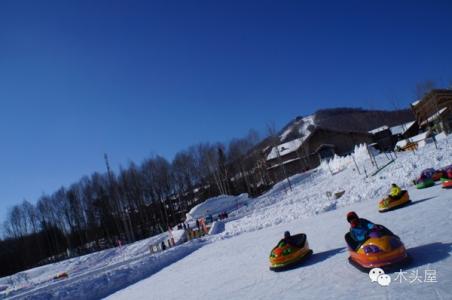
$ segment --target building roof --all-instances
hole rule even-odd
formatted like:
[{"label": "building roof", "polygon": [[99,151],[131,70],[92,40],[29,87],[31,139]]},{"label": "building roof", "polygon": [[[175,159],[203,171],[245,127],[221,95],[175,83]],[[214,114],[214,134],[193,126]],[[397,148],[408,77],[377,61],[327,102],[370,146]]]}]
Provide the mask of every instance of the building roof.
[{"label": "building roof", "polygon": [[449,108],[445,107],[443,108],[432,115],[421,123],[421,125],[424,125],[431,122],[437,118]]},{"label": "building roof", "polygon": [[382,131],[390,129],[389,128],[389,127],[385,125],[371,130],[369,131],[367,131],[371,134],[375,134]]},{"label": "building roof", "polygon": [[279,152],[279,156],[283,156],[293,152],[297,150],[302,144],[304,141],[309,135],[307,136],[295,139],[291,141],[284,143],[272,148],[272,149],[269,154],[268,153],[267,160],[269,160],[274,159],[278,157],[278,150]]},{"label": "building roof", "polygon": [[413,122],[410,122],[394,126],[390,127],[386,126],[386,125],[373,129],[368,132],[371,134],[375,134],[381,132],[385,130],[390,130],[391,134],[394,135],[402,134],[404,133],[415,124],[415,121],[411,121]]},{"label": "building roof", "polygon": [[418,100],[416,101],[410,104],[413,106],[415,106],[421,102],[421,100]]},{"label": "building roof", "polygon": [[411,121],[413,122],[410,122],[403,124],[391,127],[390,130],[393,135],[403,134],[415,124],[415,121]]}]

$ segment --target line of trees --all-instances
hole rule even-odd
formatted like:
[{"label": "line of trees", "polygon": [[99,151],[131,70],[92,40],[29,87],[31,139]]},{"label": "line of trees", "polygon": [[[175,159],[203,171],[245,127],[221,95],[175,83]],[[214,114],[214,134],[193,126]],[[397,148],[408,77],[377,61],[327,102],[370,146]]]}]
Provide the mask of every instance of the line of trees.
[{"label": "line of trees", "polygon": [[[11,208],[3,225],[4,238],[0,240],[0,277],[41,264],[114,246],[116,241],[131,242],[162,232],[184,220],[186,214],[192,207],[208,198],[222,194],[236,195],[245,192],[254,197],[269,189],[277,178],[289,180],[284,168],[279,169],[280,174],[275,178],[269,177],[264,153],[281,142],[273,126],[268,126],[268,137],[260,139],[256,131],[251,130],[245,137],[231,140],[227,146],[221,143],[212,144],[206,143],[197,144],[177,153],[171,162],[159,155],[146,159],[139,165],[131,163],[125,168],[121,167],[117,173],[111,172],[107,162],[107,172],[86,176],[68,187],[63,187],[49,195],[42,195],[35,204],[25,201]],[[327,121],[338,120],[348,109],[337,109],[316,112],[316,123],[323,124]],[[347,112],[368,114],[368,111],[349,109]],[[362,123],[360,118],[354,118],[354,127]],[[381,116],[369,115],[382,122]],[[294,127],[294,131],[299,133],[298,127]],[[400,121],[401,117],[398,114],[396,119]],[[295,133],[292,138],[298,137]]]},{"label": "line of trees", "polygon": [[246,192],[252,195],[257,194],[268,188],[270,181],[267,174],[264,157],[256,145],[261,141],[256,131],[251,131],[243,138],[232,140],[227,147],[221,143],[213,144],[204,143],[193,146],[176,154],[171,162],[158,155],[145,160],[139,165],[132,163],[126,168],[121,167],[116,174],[110,171],[102,174],[97,172],[83,178],[68,187],[62,187],[50,195],[42,195],[34,205],[26,200],[11,208],[3,225],[4,239],[0,241],[0,277],[41,264],[64,258],[70,255],[78,255],[114,246],[116,241],[131,242],[162,232],[184,220],[186,212],[198,203],[210,197],[222,194],[237,194]]}]

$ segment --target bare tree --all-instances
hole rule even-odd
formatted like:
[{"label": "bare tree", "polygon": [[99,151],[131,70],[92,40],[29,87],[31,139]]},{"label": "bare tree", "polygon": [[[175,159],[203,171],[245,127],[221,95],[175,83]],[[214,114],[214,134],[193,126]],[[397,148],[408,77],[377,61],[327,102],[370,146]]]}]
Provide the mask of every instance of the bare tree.
[{"label": "bare tree", "polygon": [[286,170],[285,166],[282,161],[279,149],[279,143],[280,141],[276,131],[275,125],[274,123],[271,123],[267,124],[267,131],[269,136],[270,144],[276,152],[278,162],[278,166],[282,169],[284,177],[287,181],[290,190],[292,190],[292,185],[289,177]]},{"label": "bare tree", "polygon": [[435,81],[431,80],[426,80],[416,84],[415,90],[415,94],[417,98],[417,99],[421,99],[424,95],[428,93],[435,88],[436,88],[436,84]]}]

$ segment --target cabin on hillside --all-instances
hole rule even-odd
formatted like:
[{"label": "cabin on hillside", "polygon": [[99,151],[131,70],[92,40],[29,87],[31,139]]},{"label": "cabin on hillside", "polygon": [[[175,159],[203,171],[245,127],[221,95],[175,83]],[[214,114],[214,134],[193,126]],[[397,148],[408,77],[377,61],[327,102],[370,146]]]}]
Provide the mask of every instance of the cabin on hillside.
[{"label": "cabin on hillside", "polygon": [[285,177],[284,170],[285,170],[287,177],[316,167],[320,165],[321,161],[332,158],[335,154],[340,155],[345,155],[351,153],[356,145],[372,142],[372,136],[368,133],[344,131],[339,131],[318,127],[307,135],[279,145],[272,148],[267,157],[267,169],[270,175],[275,181],[279,181]]},{"label": "cabin on hillside", "polygon": [[452,132],[452,90],[448,89],[434,89],[428,93],[421,99],[411,104],[412,110],[416,118],[416,121],[422,131],[427,131],[445,132],[448,134]]},{"label": "cabin on hillside", "polygon": [[378,150],[385,151],[392,151],[398,141],[409,138],[418,134],[419,128],[416,121],[410,122],[390,127],[385,125],[374,129],[369,131],[372,136],[374,141],[377,145]]}]

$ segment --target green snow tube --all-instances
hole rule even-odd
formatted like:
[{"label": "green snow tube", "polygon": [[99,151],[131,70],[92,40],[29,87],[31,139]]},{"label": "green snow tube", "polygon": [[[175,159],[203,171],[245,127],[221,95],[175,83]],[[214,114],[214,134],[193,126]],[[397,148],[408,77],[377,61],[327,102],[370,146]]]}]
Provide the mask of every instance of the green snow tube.
[{"label": "green snow tube", "polygon": [[435,184],[433,180],[434,179],[427,179],[423,181],[417,184],[416,183],[416,188],[418,189],[422,189],[434,186]]}]

